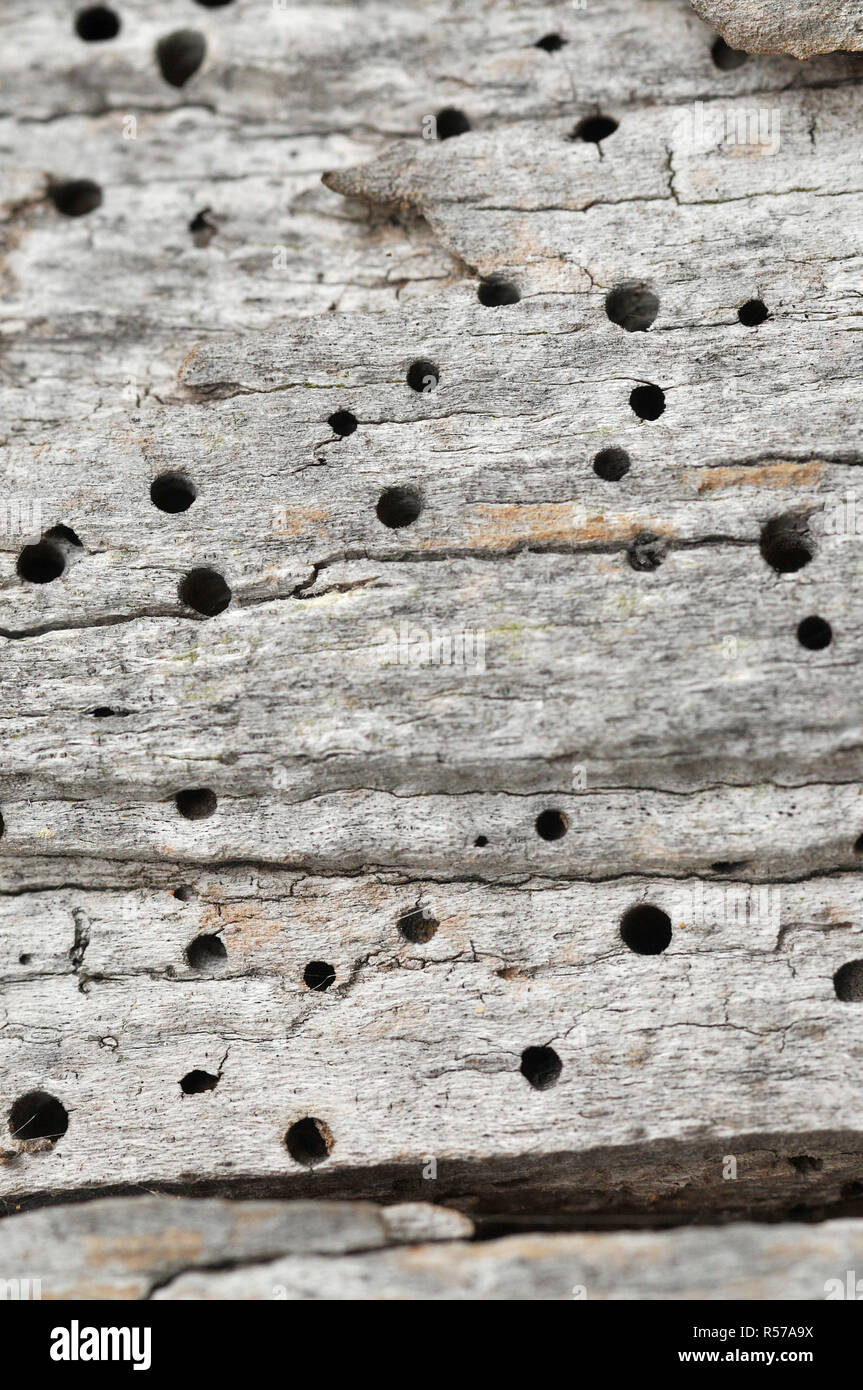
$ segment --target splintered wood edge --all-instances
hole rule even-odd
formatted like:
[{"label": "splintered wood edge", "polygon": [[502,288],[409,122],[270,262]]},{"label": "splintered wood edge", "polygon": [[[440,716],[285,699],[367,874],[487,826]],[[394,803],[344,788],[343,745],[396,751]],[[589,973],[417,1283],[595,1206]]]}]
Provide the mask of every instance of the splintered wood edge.
[{"label": "splintered wood edge", "polygon": [[782,54],[804,59],[840,51],[858,51],[863,49],[863,6],[857,0],[789,0],[692,0],[693,8],[700,17],[717,28],[722,37],[733,50],[756,54]]}]

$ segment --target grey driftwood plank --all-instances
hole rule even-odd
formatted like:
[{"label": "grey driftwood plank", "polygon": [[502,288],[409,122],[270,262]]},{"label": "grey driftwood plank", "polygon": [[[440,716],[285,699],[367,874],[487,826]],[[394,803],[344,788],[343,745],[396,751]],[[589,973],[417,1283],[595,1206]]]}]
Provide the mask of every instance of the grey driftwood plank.
[{"label": "grey driftwood plank", "polygon": [[49,1300],[143,1299],[192,1268],[250,1264],[260,1273],[260,1262],[311,1253],[333,1260],[338,1268],[338,1258],[404,1241],[413,1243],[470,1238],[472,1222],[456,1213],[424,1204],[405,1204],[381,1208],[365,1202],[272,1202],[177,1199],[146,1195],[51,1208],[6,1220],[0,1226],[0,1269],[5,1279],[38,1280],[39,1297]]},{"label": "grey driftwood plank", "polygon": [[11,1217],[0,1224],[0,1268],[18,1280],[38,1279],[42,1299],[125,1300],[147,1298],[225,1300],[392,1299],[591,1300],[740,1298],[814,1300],[849,1296],[849,1272],[860,1268],[863,1234],[858,1221],[834,1220],[817,1227],[751,1225],[671,1231],[586,1234],[519,1235],[473,1244],[471,1222],[453,1212],[425,1205],[381,1207],[362,1202],[234,1202],[143,1196],[58,1207]]},{"label": "grey driftwood plank", "polygon": [[386,1249],[332,1260],[312,1255],[289,1256],[266,1265],[222,1272],[190,1271],[167,1283],[153,1295],[158,1299],[253,1299],[546,1300],[586,1302],[593,1300],[818,1300],[855,1297],[863,1236],[859,1221],[830,1221],[819,1227],[738,1225],[727,1228],[570,1235],[527,1234],[476,1244],[465,1243]]},{"label": "grey driftwood plank", "polygon": [[[447,1200],[481,1214],[520,1208],[567,1215],[831,1212],[857,1200],[861,1171],[861,893],[860,546],[852,504],[861,457],[859,90],[856,56],[754,58],[731,69],[685,1],[617,0],[604,6],[265,6],[246,0],[218,9],[128,0],[116,42],[85,46],[72,36],[73,7],[24,2],[0,20],[1,169],[0,445],[5,493],[0,542],[0,814],[0,1192],[8,1208],[109,1191]],[[346,1270],[345,1290],[518,1289],[551,1289],[591,1246],[454,1247],[439,1257],[377,1251]],[[265,1217],[212,1207],[190,1264],[285,1255],[300,1208]],[[714,1240],[728,1289],[748,1264],[765,1272],[748,1287],[776,1290],[779,1246],[768,1232]],[[161,79],[153,50],[181,22],[206,37],[205,62],[181,89]],[[647,903],[668,914],[673,938],[660,954],[637,954],[620,935],[625,912]],[[232,590],[224,612],[204,618],[181,599],[181,581],[201,565],[216,569]],[[110,1262],[110,1278],[138,1293],[190,1266],[159,1238],[136,1276]],[[695,1286],[687,1235],[645,1245],[672,1290]],[[646,332],[607,314],[607,295],[636,281],[659,301]],[[82,1234],[128,1209],[143,1238],[171,1219],[159,1205],[79,1209]],[[415,489],[422,509],[410,526],[384,526],[378,508],[390,488]],[[421,642],[482,637],[482,661],[424,661]],[[56,186],[72,178],[99,183],[99,207],[64,218]],[[45,585],[28,581],[21,550],[44,539],[64,573]],[[169,472],[197,493],[187,512],[160,511],[149,488]],[[429,140],[426,116],[463,107],[471,132]],[[645,383],[662,387],[666,410],[653,421],[635,415],[629,395]],[[317,1288],[319,1250],[284,1270],[284,1289]],[[832,642],[817,651],[800,645],[797,625],[816,615],[831,624]],[[513,281],[520,301],[488,308],[477,293],[490,276]],[[804,1298],[823,1271],[814,1239],[791,1291]],[[809,563],[784,569],[766,542],[775,528]],[[615,481],[594,467],[603,449],[625,449],[631,466]],[[381,1246],[397,1229],[359,1207],[349,1214]],[[405,379],[414,360],[431,359],[434,390],[414,391]],[[418,1214],[400,1212],[398,1240],[432,1240]],[[208,790],[202,819],[181,816],[177,793]],[[602,115],[618,124],[600,141],[578,138],[581,121]],[[349,410],[358,428],[341,438],[327,422]],[[757,327],[738,317],[751,300],[766,306]],[[32,1134],[39,1113],[66,1129]],[[397,642],[419,633],[418,662]]]}]

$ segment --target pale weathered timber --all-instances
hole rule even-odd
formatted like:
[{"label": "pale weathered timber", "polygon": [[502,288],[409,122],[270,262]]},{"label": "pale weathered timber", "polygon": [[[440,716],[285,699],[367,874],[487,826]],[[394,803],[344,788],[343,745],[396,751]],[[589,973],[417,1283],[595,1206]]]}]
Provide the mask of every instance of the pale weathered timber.
[{"label": "pale weathered timber", "polygon": [[382,1207],[362,1202],[270,1202],[176,1199],[144,1196],[65,1206],[15,1216],[0,1223],[0,1268],[7,1279],[38,1280],[40,1296],[47,1300],[207,1299],[211,1300],[386,1299],[602,1300],[716,1298],[821,1300],[848,1296],[848,1272],[859,1269],[863,1253],[863,1227],[859,1221],[833,1220],[818,1226],[741,1224],[724,1228],[593,1234],[528,1234],[472,1244],[472,1223],[454,1212],[424,1204]]},{"label": "pale weathered timber", "polygon": [[[1,20],[0,433],[5,506],[0,547],[0,814],[0,1191],[8,1209],[113,1191],[448,1201],[483,1218],[579,1222],[844,1212],[858,1202],[861,1176],[861,778],[859,543],[861,229],[859,56],[753,58],[732,68],[685,0],[616,0],[603,6],[305,5],[123,3],[118,38],[89,46],[73,36],[74,6],[25,2]],[[414,1277],[375,1235],[373,1254],[344,1256],[346,1293],[568,1296],[561,1272],[591,1257],[596,1296],[633,1297],[647,1275],[615,1276],[625,1244],[533,1247],[451,1245]],[[853,1269],[855,1226],[847,1244],[809,1244],[783,1287],[770,1233],[715,1235],[716,1295],[823,1297],[824,1263]],[[165,1248],[130,1281],[137,1295],[194,1265],[277,1258],[290,1248],[278,1211],[261,1245],[224,1213],[188,1264]],[[638,1245],[669,1297],[707,1287],[700,1241]],[[159,75],[154,45],[182,25],[205,35],[206,59],[181,89]],[[668,914],[672,941],[657,955],[638,954],[620,935],[626,912],[646,903]],[[182,599],[182,580],[200,565],[218,570],[232,591],[224,612],[205,618]],[[23,548],[54,527],[64,573],[40,585],[17,572]],[[63,1106],[63,1134],[30,1135],[26,1098],[39,1091]],[[68,218],[57,186],[72,178],[98,182],[100,205]],[[415,493],[419,515],[402,527],[383,524],[380,499],[393,487]],[[186,512],[161,511],[149,490],[167,472],[196,493]],[[312,1250],[280,1280],[286,1297],[324,1287]],[[400,1209],[390,1220],[388,1240],[431,1241],[420,1211]],[[629,396],[646,383],[663,389],[664,413],[640,419]],[[248,1286],[211,1272],[177,1291],[207,1297]],[[459,107],[472,130],[442,141],[427,117]],[[827,646],[801,646],[798,624],[817,615],[832,626]],[[650,324],[629,320],[628,292],[657,300]],[[487,280],[514,285],[519,302],[486,306]],[[417,359],[431,362],[431,391],[414,391],[405,378]],[[184,818],[177,793],[206,790],[201,819]],[[603,477],[599,454],[625,449],[629,471]],[[533,1048],[553,1048],[560,1074],[530,1068]],[[122,1225],[125,1198],[83,1219]],[[357,421],[344,438],[328,422],[339,410]],[[608,118],[601,140],[580,138],[594,117]],[[141,1235],[167,1218],[140,1206]]]},{"label": "pale weathered timber", "polygon": [[818,1300],[854,1297],[863,1248],[863,1228],[859,1221],[830,1221],[817,1228],[784,1224],[768,1227],[745,1224],[716,1229],[565,1235],[519,1235],[478,1244],[448,1243],[356,1253],[337,1262],[317,1255],[290,1255],[267,1264],[220,1272],[190,1269],[154,1292],[156,1299],[342,1299],[568,1301],[588,1305],[571,1313],[573,1327],[578,1328],[580,1316],[589,1317],[590,1300]]},{"label": "pale weathered timber", "polygon": [[258,1276],[263,1262],[298,1255],[319,1255],[339,1266],[343,1257],[396,1244],[470,1239],[473,1227],[469,1220],[455,1212],[425,1204],[406,1204],[380,1208],[364,1202],[233,1202],[221,1200],[193,1200],[147,1195],[56,1207],[7,1220],[0,1225],[0,1278],[37,1281],[41,1299],[143,1299],[193,1269],[251,1265]]},{"label": "pale weathered timber", "polygon": [[693,7],[700,16],[715,26],[733,49],[753,53],[781,53],[804,59],[838,50],[860,50],[863,46],[863,4],[858,0],[790,0],[692,0]]},{"label": "pale weathered timber", "polygon": [[[837,996],[836,974],[863,955],[860,879],[845,875],[788,884],[626,879],[593,885],[538,880],[512,886],[266,875],[254,869],[199,873],[164,890],[31,892],[0,900],[3,942],[0,1058],[19,1096],[43,1089],[63,1104],[69,1127],[55,1142],[5,1135],[0,1191],[10,1204],[54,1194],[216,1183],[228,1190],[453,1198],[480,1211],[506,1210],[507,1186],[517,1180],[533,1207],[581,1214],[620,1207],[685,1212],[832,1205],[851,1197],[861,1172],[859,1071],[863,1004]],[[672,941],[661,955],[637,955],[620,937],[625,913],[646,902],[669,914]],[[310,1167],[285,1144],[291,1126],[308,1117],[324,1122],[331,1144]],[[552,1047],[562,1067],[553,1084],[538,1090],[524,1073],[526,1049]],[[425,941],[405,936],[419,908],[432,926]],[[326,987],[307,983],[307,968],[316,961],[330,970]],[[207,1084],[189,1094],[183,1081],[204,1074]],[[195,957],[196,941],[222,950]]]}]

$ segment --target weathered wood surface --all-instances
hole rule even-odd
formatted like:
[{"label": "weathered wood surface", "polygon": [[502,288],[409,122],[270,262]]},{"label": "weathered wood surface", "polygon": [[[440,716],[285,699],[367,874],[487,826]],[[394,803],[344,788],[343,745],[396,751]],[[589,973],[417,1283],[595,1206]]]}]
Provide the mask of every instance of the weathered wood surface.
[{"label": "weathered wood surface", "polygon": [[[128,0],[117,39],[96,45],[72,40],[73,6],[25,3],[1,18],[0,447],[7,511],[1,542],[0,1053],[3,1113],[34,1090],[61,1101],[69,1128],[55,1140],[3,1125],[0,1191],[9,1208],[105,1191],[167,1190],[448,1200],[470,1211],[556,1215],[831,1212],[855,1200],[861,1175],[860,980],[836,997],[835,973],[862,957],[863,732],[859,707],[861,550],[854,501],[861,457],[859,55],[754,58],[729,69],[685,0],[616,0],[602,6],[264,6],[245,0],[218,9]],[[160,78],[153,46],[182,24],[205,34],[206,61],[180,90]],[[673,940],[660,955],[638,955],[620,937],[622,914],[642,902],[668,912]],[[183,577],[204,565],[225,576],[231,604],[207,619],[182,602]],[[659,299],[648,331],[629,331],[605,312],[608,293],[636,282]],[[58,525],[62,576],[40,585],[18,575],[22,546]],[[309,1168],[284,1145],[289,1125],[322,1120],[332,1147]],[[423,636],[482,637],[482,661],[426,662]],[[100,183],[99,207],[64,218],[50,190],[81,177]],[[179,514],[152,505],[149,488],[165,472],[190,480],[196,500]],[[411,525],[384,526],[377,507],[388,488],[415,489],[422,508]],[[554,1086],[536,1090],[519,1068],[531,1047],[553,1047],[563,1068]],[[462,107],[474,128],[454,139],[424,140],[424,117]],[[478,1296],[486,1255],[454,1251],[453,1283]],[[397,924],[419,904],[438,924],[428,941],[407,940]],[[629,395],[649,382],[664,390],[664,413],[639,419]],[[777,572],[771,525],[804,552],[809,563]],[[516,285],[519,301],[488,308],[476,291],[495,276]],[[832,625],[829,646],[807,650],[797,625],[816,614]],[[211,790],[213,815],[183,819],[176,793]],[[625,449],[631,466],[615,482],[593,468],[603,449]],[[434,390],[412,391],[405,376],[418,358],[434,364]],[[598,113],[618,123],[600,142],[569,137]],[[401,1256],[381,1253],[368,1287],[385,1290]],[[227,954],[195,964],[188,946],[214,936]],[[560,839],[536,832],[542,813],[559,812]],[[333,970],[325,989],[304,982],[312,962]],[[340,438],[327,421],[349,410],[358,428]],[[737,316],[750,300],[767,310],[757,327]]]},{"label": "weathered wood surface", "polygon": [[700,16],[717,27],[732,49],[749,53],[784,53],[802,59],[839,50],[860,50],[863,46],[863,5],[860,0],[792,0],[692,0],[693,7]]},{"label": "weathered wood surface", "polygon": [[859,1270],[863,1253],[863,1227],[859,1221],[833,1220],[819,1226],[739,1224],[728,1228],[693,1228],[671,1231],[516,1235],[475,1244],[470,1222],[455,1213],[427,1205],[379,1207],[363,1202],[235,1202],[144,1196],[33,1212],[0,1224],[0,1272],[15,1270],[17,1279],[39,1279],[42,1299],[384,1300],[544,1300],[715,1299],[719,1298],[820,1300],[847,1296],[849,1271]]}]

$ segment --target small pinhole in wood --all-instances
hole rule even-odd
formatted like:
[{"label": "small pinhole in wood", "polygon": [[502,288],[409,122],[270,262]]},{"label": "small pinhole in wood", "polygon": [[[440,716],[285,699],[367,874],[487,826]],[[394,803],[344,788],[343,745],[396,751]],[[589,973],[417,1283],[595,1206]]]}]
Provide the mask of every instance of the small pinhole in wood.
[{"label": "small pinhole in wood", "polygon": [[502,277],[493,276],[479,282],[477,296],[481,304],[487,307],[497,307],[509,305],[519,302],[521,295],[516,285]]},{"label": "small pinhole in wood", "polygon": [[102,193],[100,187],[91,180],[82,179],[59,183],[51,186],[49,194],[56,210],[64,216],[79,217],[87,214],[99,207],[102,201]]},{"label": "small pinhole in wood", "polygon": [[809,534],[807,517],[796,513],[785,513],[767,521],[762,528],[760,538],[760,552],[765,561],[778,573],[790,573],[797,572],[812,560],[814,551]]},{"label": "small pinhole in wood", "polygon": [[376,507],[376,514],[381,523],[391,529],[399,529],[413,524],[422,512],[422,499],[418,490],[410,487],[390,487],[381,494]]},{"label": "small pinhole in wood", "polygon": [[311,990],[321,992],[328,990],[336,980],[335,968],[326,962],[315,960],[308,963],[305,968],[303,977],[305,985]]},{"label": "small pinhole in wood", "polygon": [[823,1159],[814,1156],[806,1155],[795,1155],[788,1158],[789,1164],[802,1176],[808,1176],[821,1171],[824,1165]]},{"label": "small pinhole in wood", "polygon": [[610,291],[605,299],[605,309],[608,319],[628,332],[645,331],[655,322],[660,306],[658,297],[648,285],[642,282],[631,280],[622,282]]},{"label": "small pinhole in wood", "polygon": [[541,812],[536,818],[535,827],[538,836],[547,841],[552,841],[560,839],[568,832],[568,820],[565,814],[557,809],[548,809]]},{"label": "small pinhole in wood", "polygon": [[667,540],[651,532],[641,532],[634,537],[627,548],[627,556],[629,564],[634,570],[642,572],[650,572],[656,570],[663,562],[666,557],[668,546]]},{"label": "small pinhole in wood", "polygon": [[404,939],[414,944],[424,944],[431,940],[440,926],[429,907],[418,907],[401,915],[397,921],[398,930]]},{"label": "small pinhole in wood", "polygon": [[178,88],[183,86],[200,67],[205,55],[206,47],[205,39],[200,33],[190,30],[179,30],[159,40],[156,47],[156,58],[162,76],[167,83]]},{"label": "small pinhole in wood", "polygon": [[289,1154],[297,1163],[307,1167],[312,1167],[324,1161],[331,1154],[335,1141],[327,1123],[315,1117],[307,1117],[293,1123],[287,1131],[284,1141]]},{"label": "small pinhole in wood", "polygon": [[206,567],[192,569],[183,579],[179,587],[179,598],[183,604],[204,616],[211,617],[218,615],[229,606],[232,596],[231,590],[223,576],[213,569]]},{"label": "small pinhole in wood", "polygon": [[25,546],[19,554],[16,567],[19,577],[26,582],[36,584],[44,584],[54,581],[62,575],[66,567],[66,560],[61,546],[51,539],[44,537],[39,541]]},{"label": "small pinhole in wood", "polygon": [[653,384],[647,383],[634,388],[631,393],[629,399],[630,406],[636,415],[642,420],[651,421],[658,419],[665,410],[665,394],[661,388]]},{"label": "small pinhole in wood", "polygon": [[180,1080],[179,1084],[184,1095],[198,1094],[215,1089],[220,1078],[203,1070],[196,1069],[189,1072]]},{"label": "small pinhole in wood", "polygon": [[612,482],[619,482],[630,469],[631,464],[629,455],[624,449],[617,447],[609,447],[597,453],[593,462],[593,469],[596,475],[605,481]]},{"label": "small pinhole in wood", "polygon": [[833,980],[836,997],[843,1002],[863,1003],[863,960],[858,959],[847,963],[841,967],[835,972]]},{"label": "small pinhole in wood", "polygon": [[520,1072],[535,1090],[546,1090],[556,1084],[562,1072],[562,1063],[557,1053],[550,1046],[531,1046],[524,1050],[521,1057]]},{"label": "small pinhole in wood", "polygon": [[535,46],[550,54],[559,51],[568,41],[557,33],[551,33],[544,36],[536,42]]},{"label": "small pinhole in wood", "polygon": [[9,1113],[9,1129],[13,1137],[22,1141],[43,1139],[55,1142],[68,1130],[68,1114],[62,1103],[55,1097],[44,1091],[34,1090],[23,1095],[14,1102]]},{"label": "small pinhole in wood", "polygon": [[832,629],[829,622],[817,615],[813,615],[802,620],[799,624],[797,630],[797,637],[800,644],[808,650],[823,650],[832,642]]},{"label": "small pinhole in wood", "polygon": [[746,302],[738,308],[737,312],[740,323],[747,327],[756,327],[765,321],[768,317],[768,311],[764,303],[759,299],[754,299]]},{"label": "small pinhole in wood", "polygon": [[488,844],[488,838],[484,835],[478,835],[474,842],[475,847],[480,848],[485,848]]},{"label": "small pinhole in wood", "polygon": [[150,488],[150,497],[153,504],[160,510],[167,513],[178,513],[188,510],[196,499],[197,493],[195,487],[184,473],[172,471],[160,475],[152,481]]},{"label": "small pinhole in wood", "polygon": [[429,393],[437,388],[440,376],[439,370],[436,364],[427,359],[416,359],[410,364],[406,376],[407,384],[417,393]]},{"label": "small pinhole in wood", "polygon": [[340,410],[328,416],[328,423],[336,435],[345,438],[357,430],[357,419],[350,411]]},{"label": "small pinhole in wood", "polygon": [[622,917],[620,925],[620,935],[627,947],[635,953],[645,955],[656,955],[665,951],[672,939],[672,927],[669,915],[656,906],[649,904],[640,904],[627,910]]},{"label": "small pinhole in wood", "polygon": [[218,229],[216,225],[209,220],[210,208],[206,207],[195,214],[188,224],[188,229],[192,236],[196,246],[200,249],[204,249],[210,244]]},{"label": "small pinhole in wood", "polygon": [[115,38],[120,31],[120,20],[112,10],[105,6],[95,5],[83,9],[76,14],[75,27],[77,35],[86,42],[101,42]]},{"label": "small pinhole in wood", "polygon": [[187,963],[191,969],[202,972],[219,968],[227,959],[227,951],[224,943],[218,935],[211,933],[203,933],[194,938],[188,945],[185,952]]},{"label": "small pinhole in wood", "polygon": [[18,963],[23,966],[29,965],[32,961],[32,957],[30,953],[24,952],[18,956]]},{"label": "small pinhole in wood", "polygon": [[712,45],[711,52],[712,61],[717,68],[724,71],[734,70],[746,63],[749,55],[742,51],[731,48],[721,37],[717,37]]},{"label": "small pinhole in wood", "polygon": [[435,127],[438,140],[446,140],[469,132],[471,128],[470,122],[466,114],[460,108],[446,107],[438,111],[435,118]]},{"label": "small pinhole in wood", "polygon": [[570,139],[599,144],[613,134],[618,128],[619,123],[613,118],[599,114],[584,119],[578,123],[571,134]]},{"label": "small pinhole in wood", "polygon": [[213,815],[217,808],[217,797],[211,790],[203,788],[185,789],[177,793],[175,797],[175,803],[178,811],[183,818],[191,820],[205,819]]}]

